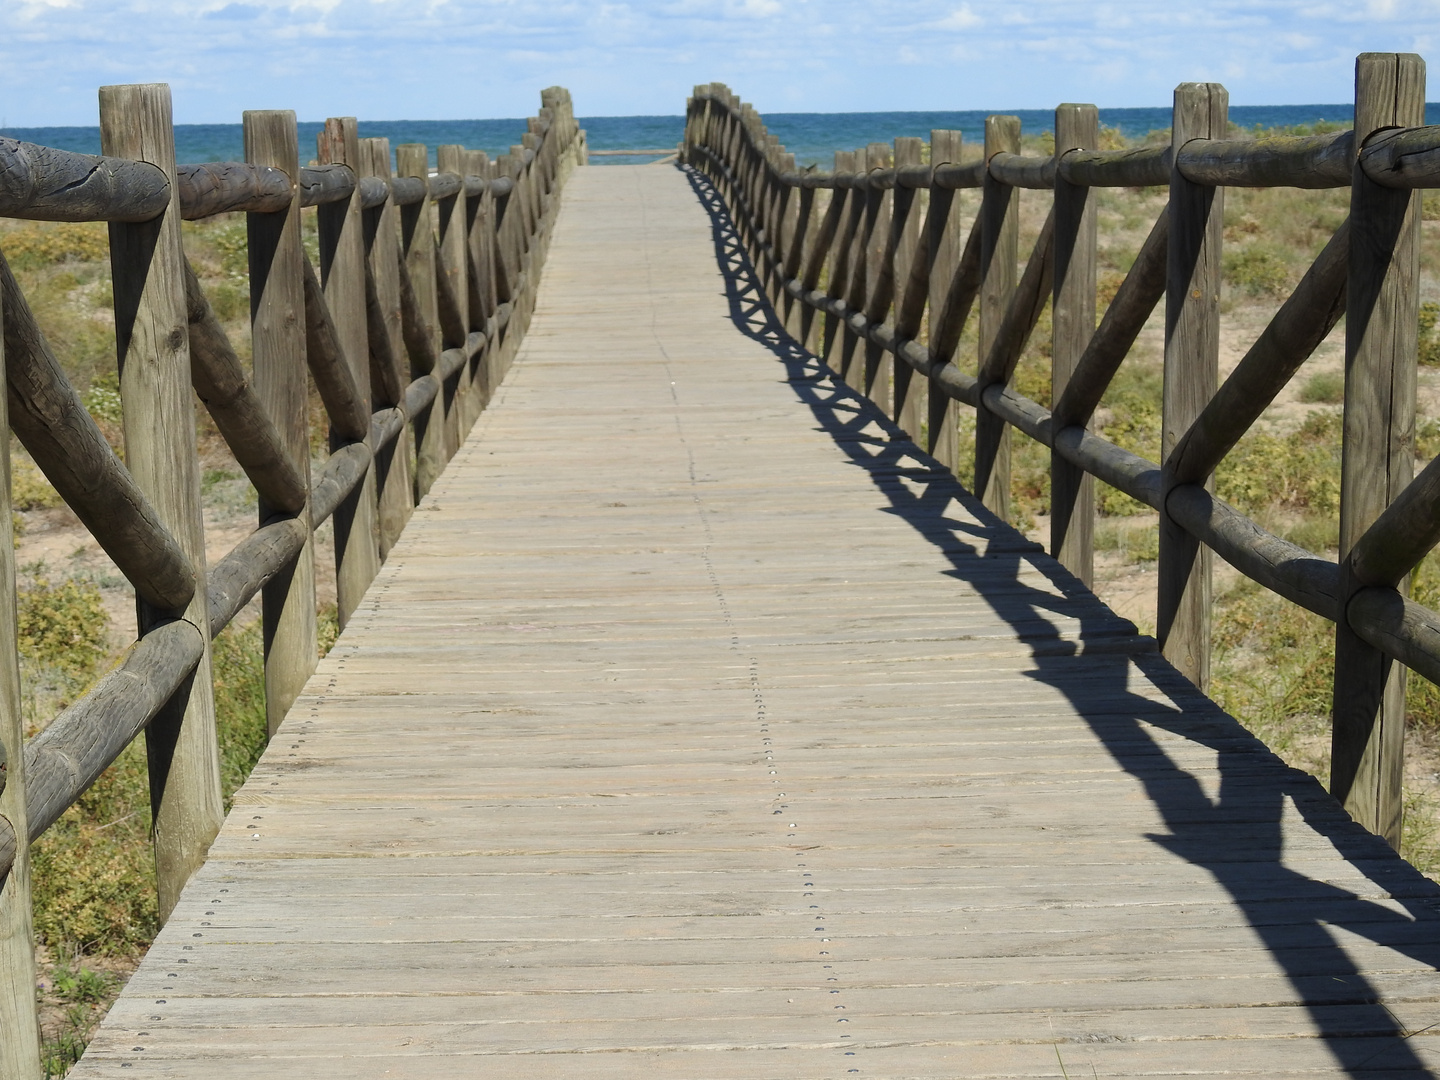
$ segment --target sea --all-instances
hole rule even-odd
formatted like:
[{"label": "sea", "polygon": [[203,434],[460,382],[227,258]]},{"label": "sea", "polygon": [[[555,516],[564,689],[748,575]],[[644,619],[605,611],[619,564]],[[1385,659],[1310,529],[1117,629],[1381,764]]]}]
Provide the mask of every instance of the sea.
[{"label": "sea", "polygon": [[[990,110],[838,113],[763,113],[766,126],[795,157],[799,166],[817,165],[829,169],[836,150],[852,150],[877,141],[887,142],[901,135],[928,139],[932,129],[960,130],[968,143],[983,140],[983,120]],[[458,144],[496,156],[518,143],[526,127],[524,119],[489,119],[481,120],[429,120],[359,121],[361,137],[389,137],[392,148],[401,143],[422,143],[429,147],[432,166],[438,145]],[[672,150],[683,136],[684,116],[580,117],[590,150]],[[1246,129],[1290,128],[1318,123],[1348,125],[1353,121],[1353,104],[1231,106],[1231,123]],[[242,130],[240,124],[182,124],[175,127],[177,161],[193,163],[243,159]],[[0,127],[0,134],[26,141],[89,154],[100,153],[99,127]],[[1100,108],[1100,123],[1135,138],[1169,126],[1171,116],[1169,107]],[[1027,134],[1054,130],[1052,110],[1014,110]],[[301,161],[312,159],[321,122],[303,122],[298,125]],[[657,160],[655,155],[600,154],[590,158],[593,165],[637,164]],[[1440,123],[1440,103],[1426,106],[1426,123]]]}]

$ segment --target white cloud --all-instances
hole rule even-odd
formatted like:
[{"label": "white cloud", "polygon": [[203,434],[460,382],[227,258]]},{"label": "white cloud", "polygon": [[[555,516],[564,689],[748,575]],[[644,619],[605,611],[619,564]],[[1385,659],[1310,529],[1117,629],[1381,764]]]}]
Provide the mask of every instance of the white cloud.
[{"label": "white cloud", "polygon": [[969,4],[964,4],[939,20],[932,24],[936,29],[949,30],[967,30],[982,25],[984,20],[974,12]]}]

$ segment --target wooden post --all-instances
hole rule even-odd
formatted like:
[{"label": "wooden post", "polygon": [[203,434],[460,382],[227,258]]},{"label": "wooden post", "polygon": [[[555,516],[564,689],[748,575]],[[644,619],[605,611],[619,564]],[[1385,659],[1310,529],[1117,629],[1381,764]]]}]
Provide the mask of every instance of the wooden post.
[{"label": "wooden post", "polygon": [[[1170,187],[1161,460],[1166,464],[1179,439],[1213,396],[1218,385],[1219,307],[1223,229],[1224,190],[1193,183],[1173,168]],[[1162,511],[1160,521],[1157,615],[1157,634],[1164,656],[1202,691],[1208,686],[1210,661],[1211,551]],[[1172,146],[1176,152],[1190,140],[1225,138],[1228,124],[1228,93],[1222,85],[1210,83],[1184,83],[1174,93]],[[1174,484],[1167,471],[1166,492]]]},{"label": "wooden post", "polygon": [[[863,256],[865,263],[865,289],[861,294],[861,305],[868,315],[880,306],[875,295],[884,273],[893,271],[893,267],[885,266],[889,245],[889,226],[893,209],[892,191],[885,189],[873,189],[868,193],[867,208],[866,245]],[[892,392],[891,382],[893,365],[891,355],[867,338],[862,347],[864,359],[861,387],[870,399],[887,415],[891,414]],[[892,149],[889,144],[876,142],[866,146],[867,169],[872,171],[890,167],[893,163]],[[883,314],[871,316],[874,322],[883,319]]]},{"label": "wooden post", "polygon": [[[849,296],[849,279],[852,273],[856,236],[861,221],[863,193],[852,188],[841,188],[832,192],[832,198],[844,200],[838,238],[832,246],[826,293],[831,300]],[[848,344],[852,339],[834,317],[827,315],[814,349],[832,370],[844,377]],[[837,151],[834,155],[834,173],[854,173],[859,166],[856,152]]]},{"label": "wooden post", "polygon": [[[1340,531],[1343,605],[1359,586],[1352,574],[1349,554],[1356,541],[1412,479],[1416,394],[1417,314],[1419,274],[1420,193],[1382,187],[1369,180],[1357,164],[1353,169],[1350,252],[1346,315],[1346,366]],[[1379,650],[1361,641],[1343,618],[1337,624],[1330,788],[1355,820],[1399,847],[1403,814],[1405,668]],[[1356,60],[1355,149],[1379,129],[1424,125],[1425,66],[1416,54],[1364,53]]]},{"label": "wooden post", "polygon": [[[470,325],[468,302],[466,199],[462,190],[436,202],[438,234],[438,274],[443,272],[459,310],[460,326],[467,331]],[[468,411],[467,403],[470,396],[470,364],[468,360],[450,380],[446,391],[450,399],[447,415],[447,436],[452,442],[447,456],[452,456],[468,432],[465,416]],[[438,170],[464,176],[464,148],[458,145],[443,145],[437,148]],[[443,341],[446,348],[465,347],[467,343],[463,335],[459,341]]]},{"label": "wooden post", "polygon": [[188,341],[179,193],[176,182],[170,92],[167,84],[103,86],[100,90],[101,149],[105,155],[143,160],[159,167],[171,180],[171,206],[157,218],[146,223],[110,223],[109,230],[126,461],[128,469],[190,561],[197,577],[194,595],[183,611],[161,611],[137,600],[137,618],[141,635],[162,623],[181,617],[200,629],[206,644],[196,671],[146,728],[160,918],[167,919],[191,875],[199,868],[224,818],[213,702],[205,580],[205,549]]},{"label": "wooden post", "polygon": [[[1090,188],[1069,184],[1057,174],[1054,190],[1055,234],[1055,265],[1053,289],[1052,403],[1061,401],[1072,374],[1095,330],[1097,294],[1097,221],[1095,196]],[[1052,450],[1051,459],[1051,554],[1089,587],[1093,582],[1094,480],[1090,474]],[[1098,111],[1094,105],[1066,104],[1055,109],[1056,161],[1070,150],[1099,148]]]},{"label": "wooden post", "polygon": [[[467,431],[489,402],[493,391],[493,360],[500,346],[492,320],[497,306],[495,286],[493,231],[493,197],[487,190],[484,194],[468,201],[469,255],[473,277],[469,311],[472,328],[485,330],[487,334],[486,346],[476,363],[472,383],[472,398],[465,427]],[[470,174],[485,177],[490,175],[489,157],[482,151],[467,151],[467,169]]]},{"label": "wooden post", "polygon": [[[317,216],[323,290],[355,382],[367,412],[370,408],[367,317],[365,293],[365,252],[360,189],[358,185],[348,200],[320,205]],[[376,480],[373,465],[363,480],[339,506],[334,515],[338,620],[342,630],[380,567]],[[318,157],[321,164],[346,164],[359,174],[362,163],[355,117],[327,119],[325,129],[317,135]],[[331,432],[332,451],[344,444]]]},{"label": "wooden post", "polygon": [[[980,221],[982,272],[979,319],[979,356],[982,362],[992,348],[1016,288],[1019,235],[1019,197],[1016,189],[986,174],[983,183]],[[975,445],[975,488],[984,505],[1002,520],[1010,520],[1010,433],[1008,425],[984,408],[977,409]],[[987,162],[998,152],[1019,153],[1021,126],[1018,116],[988,116],[985,123],[984,157]]]},{"label": "wooden post", "polygon": [[[892,310],[899,312],[918,245],[922,220],[925,215],[924,194],[919,189],[903,188],[897,185],[892,194],[892,220],[898,233],[894,240],[894,258],[891,270],[893,285]],[[893,364],[893,415],[899,427],[918,443],[922,435],[926,382],[912,378],[914,370],[904,361]],[[894,141],[894,164],[898,167],[923,164],[924,141],[917,137],[897,137]]]},{"label": "wooden post", "polygon": [[[372,408],[399,406],[401,402],[384,393],[383,382],[403,388],[409,382],[402,324],[399,276],[400,240],[399,207],[389,198],[380,205],[363,211],[363,227],[366,246],[366,270],[373,283],[379,318],[367,324],[367,350],[374,355],[372,366],[386,361],[391,367],[388,378],[376,380],[374,370],[367,375],[372,397]],[[383,562],[411,517],[414,505],[411,465],[411,432],[408,424],[389,445],[376,452],[373,465],[377,496],[378,554]],[[359,175],[390,179],[393,175],[388,137],[360,139]]]},{"label": "wooden post", "polygon": [[[928,312],[929,317],[927,341],[932,349],[936,346],[939,319],[961,254],[960,240],[962,217],[959,193],[953,190],[932,185],[925,229],[930,232],[929,253],[932,264],[929,280]],[[953,473],[959,469],[957,404],[936,386],[929,389],[927,415],[927,450]],[[931,166],[960,162],[963,138],[959,131],[935,129],[931,133]]]},{"label": "wooden post", "polygon": [[[433,354],[438,357],[441,351],[435,272],[435,247],[430,218],[430,201],[428,195],[424,200],[400,208],[401,238],[403,252],[420,313],[426,325]],[[428,492],[454,450],[454,434],[447,419],[452,403],[443,388],[423,416],[415,418],[416,458],[416,503]],[[396,149],[396,175],[428,179],[428,151],[424,144],[400,144]],[[412,365],[411,378],[427,373]]]},{"label": "wooden post", "polygon": [[[9,873],[0,877],[0,1076],[22,1080],[39,1080],[43,1074],[40,1062],[40,1034],[37,1004],[25,777],[23,764],[24,744],[18,652],[14,544],[4,543],[0,545],[0,760],[5,766],[6,782],[0,790],[0,828],[8,828],[15,837],[15,857]],[[3,333],[0,333],[0,471],[0,520],[10,521],[11,511],[8,407],[5,380]],[[0,304],[0,329],[3,329],[4,311]]]},{"label": "wooden post", "polygon": [[[247,213],[254,383],[258,397],[274,423],[287,455],[309,487],[308,391],[303,280],[304,255],[300,227],[301,212],[298,186],[288,209],[276,213]],[[317,664],[315,573],[313,537],[308,538],[293,562],[262,588],[262,602],[267,728],[272,737]],[[243,121],[246,161],[283,170],[292,180],[298,180],[299,168],[295,113],[287,111],[245,111]],[[259,521],[265,524],[276,512],[261,499]],[[309,534],[309,505],[299,512]]]}]

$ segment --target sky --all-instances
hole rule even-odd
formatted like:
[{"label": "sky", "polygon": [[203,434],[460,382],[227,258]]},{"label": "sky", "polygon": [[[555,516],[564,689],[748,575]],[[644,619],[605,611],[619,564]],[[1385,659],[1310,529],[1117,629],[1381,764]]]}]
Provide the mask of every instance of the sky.
[{"label": "sky", "polygon": [[679,114],[694,84],[723,81],[762,112],[791,112],[1048,108],[1063,101],[1087,101],[1106,107],[1167,105],[1176,82],[1219,81],[1228,87],[1232,104],[1309,104],[1351,101],[1354,57],[1360,51],[1434,52],[1440,40],[1440,0],[1214,0],[1200,5],[1156,0],[964,0],[592,0],[68,0],[0,0],[0,127],[95,124],[97,86],[113,82],[170,82],[176,123],[235,123],[245,108],[294,108],[302,121],[347,114],[367,119],[457,119],[530,115],[544,86],[567,85],[581,116]]}]

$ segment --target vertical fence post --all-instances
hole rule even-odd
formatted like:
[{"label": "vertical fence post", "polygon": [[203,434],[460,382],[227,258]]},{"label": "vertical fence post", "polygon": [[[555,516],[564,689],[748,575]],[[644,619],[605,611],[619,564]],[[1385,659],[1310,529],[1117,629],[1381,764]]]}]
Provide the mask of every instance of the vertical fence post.
[{"label": "vertical fence post", "polygon": [[[860,307],[873,322],[883,321],[883,312],[878,312],[882,277],[894,268],[885,264],[889,245],[889,227],[893,210],[892,190],[876,187],[868,192],[867,208],[866,245],[862,255],[865,267],[865,287],[860,296]],[[890,354],[867,337],[862,341],[864,359],[860,385],[869,398],[888,416],[892,410],[892,360]],[[867,171],[886,169],[894,164],[892,148],[888,143],[868,143],[866,150]]]},{"label": "vertical fence post", "polygon": [[[788,280],[800,277],[804,268],[804,256],[812,231],[815,203],[815,189],[802,186],[795,190],[791,229],[786,244],[783,277]],[[782,292],[784,307],[784,322],[787,332],[795,339],[803,342],[809,322],[809,306],[787,292]],[[793,172],[795,168],[794,154],[786,156],[787,169]]]},{"label": "vertical fence post", "polygon": [[[39,1080],[42,1074],[40,1063],[40,1034],[36,994],[36,976],[24,768],[24,735],[21,706],[16,605],[15,558],[13,542],[0,544],[0,763],[4,768],[3,786],[0,790],[0,828],[12,832],[15,854],[9,873],[0,877],[0,1076],[17,1080]],[[0,471],[0,521],[11,520],[9,429],[5,379],[3,333],[0,333]],[[4,310],[0,304],[0,330],[3,330]]]},{"label": "vertical fence post", "polygon": [[[1416,398],[1417,310],[1419,275],[1420,197],[1417,191],[1383,188],[1369,179],[1357,164],[1353,168],[1350,253],[1346,315],[1346,365],[1340,530],[1343,612],[1357,586],[1350,571],[1349,549],[1412,478]],[[1398,847],[1402,830],[1405,691],[1405,668],[1356,636],[1344,616],[1337,622],[1330,788],[1354,819]],[[1425,66],[1415,54],[1365,53],[1356,62],[1355,147],[1357,152],[1371,134],[1386,127],[1424,125]]]},{"label": "vertical fence post", "polygon": [[[399,209],[391,198],[361,213],[366,247],[367,299],[367,346],[370,358],[369,384],[374,409],[399,406],[408,377],[401,310],[399,274]],[[410,458],[412,442],[409,424],[404,426],[390,444],[375,453],[373,467],[377,493],[377,522],[380,559],[385,559],[410,519],[414,504]],[[360,139],[359,175],[391,180],[392,172],[388,137]]]},{"label": "vertical fence post", "polygon": [[194,673],[150,723],[146,733],[160,917],[167,919],[188,879],[200,865],[223,820],[218,751],[213,702],[205,580],[205,551],[188,340],[179,194],[176,182],[170,92],[166,84],[103,86],[100,91],[101,148],[106,155],[144,160],[159,167],[170,179],[171,201],[166,211],[150,222],[109,224],[126,465],[186,555],[196,573],[196,591],[183,612],[157,610],[137,600],[140,633],[179,616],[200,628],[206,647]]},{"label": "vertical fence post", "polygon": [[[438,357],[441,350],[436,291],[434,237],[430,220],[430,202],[428,194],[421,201],[400,208],[401,243],[421,322],[432,356]],[[447,418],[448,406],[446,390],[444,386],[426,411],[424,419],[416,418],[416,502],[428,492],[453,451]],[[428,151],[424,144],[410,143],[396,146],[396,174],[403,177],[417,177],[428,182]],[[418,367],[412,367],[412,378],[427,373]]]},{"label": "vertical fence post", "polygon": [[[893,241],[893,264],[890,269],[893,295],[892,304],[897,322],[918,245],[922,220],[925,215],[925,194],[920,189],[903,187],[897,183],[892,192],[892,228],[898,232]],[[895,357],[892,361],[893,375],[893,416],[899,427],[918,444],[922,437],[921,419],[924,415],[925,381],[913,379],[914,370],[904,361]],[[897,168],[922,165],[924,141],[918,137],[897,137],[894,141],[894,163]]]},{"label": "vertical fence post", "polygon": [[[365,296],[365,251],[360,189],[358,185],[348,200],[320,205],[317,210],[323,292],[365,410],[370,408],[369,348]],[[343,629],[380,567],[376,476],[372,465],[359,485],[341,503],[334,514],[338,621]],[[360,176],[362,164],[355,117],[329,118],[317,138],[320,162],[327,164],[346,164]],[[332,450],[340,446],[332,432]]]},{"label": "vertical fence post", "polygon": [[[1095,329],[1097,294],[1097,220],[1095,195],[1089,187],[1069,184],[1057,172],[1054,184],[1055,241],[1051,402],[1058,403]],[[1051,554],[1087,586],[1093,584],[1094,479],[1088,472],[1051,450]],[[1055,109],[1056,163],[1070,150],[1099,148],[1098,111],[1094,105],[1064,104]],[[1068,421],[1057,417],[1057,425]]]},{"label": "vertical fence post", "polygon": [[[852,187],[834,189],[831,198],[843,201],[838,235],[832,246],[826,289],[827,299],[839,299],[848,296],[848,283],[852,270],[855,235],[859,219],[858,205],[864,194]],[[838,374],[844,375],[847,337],[839,320],[827,313],[824,318],[823,329],[818,333],[814,348],[822,356],[829,367]],[[835,151],[833,170],[836,174],[853,174],[858,168],[856,153],[849,151]]]},{"label": "vertical fence post", "polygon": [[[461,191],[436,201],[438,236],[437,283],[448,284],[458,317],[458,324],[449,333],[459,333],[453,341],[446,333],[445,348],[467,348],[469,321],[468,302],[466,200],[463,189],[464,148],[458,145],[442,145],[437,148],[438,171],[454,173],[462,178]],[[468,432],[467,415],[471,393],[469,358],[451,378],[446,391],[451,400],[447,415],[447,432],[452,443],[447,456],[452,456]]]},{"label": "vertical fence post", "polygon": [[[1172,168],[1169,198],[1169,237],[1166,301],[1161,460],[1164,467],[1177,442],[1214,394],[1218,383],[1219,316],[1224,190],[1187,181],[1177,168]],[[1169,517],[1162,505],[1160,520],[1157,610],[1157,634],[1164,656],[1202,691],[1209,683],[1212,555],[1209,549]],[[1228,122],[1228,92],[1218,83],[1184,83],[1175,90],[1171,146],[1176,154],[1189,140],[1226,138]],[[1167,471],[1164,489],[1167,495],[1173,483]]]},{"label": "vertical fence post", "polygon": [[[927,304],[929,315],[928,342],[933,350],[936,343],[939,320],[960,256],[959,240],[962,222],[960,200],[957,191],[932,184],[925,228],[929,233],[929,257],[932,261]],[[956,403],[937,386],[929,387],[927,417],[927,450],[953,473],[959,465]],[[960,162],[963,138],[959,131],[936,129],[931,132],[931,167]]]},{"label": "vertical fence post", "polygon": [[[472,397],[467,426],[472,425],[489,402],[493,391],[491,376],[494,356],[499,346],[495,315],[496,305],[492,236],[493,197],[488,189],[480,195],[467,200],[469,279],[471,289],[469,307],[472,328],[483,330],[486,335],[486,346],[476,361],[471,383]],[[483,177],[489,177],[489,157],[482,151],[468,151],[466,160],[468,174]]]},{"label": "vertical fence post", "polygon": [[[275,425],[289,458],[309,486],[308,394],[303,283],[304,256],[300,227],[301,212],[298,185],[288,208],[277,213],[247,213],[254,385],[258,396]],[[317,664],[317,642],[314,547],[309,535],[295,560],[262,588],[262,610],[267,728],[272,736]],[[283,170],[294,182],[300,178],[295,113],[288,111],[248,111],[242,114],[246,161]],[[261,499],[258,518],[263,525],[276,511]],[[309,505],[299,511],[309,530]]]},{"label": "vertical fence post", "polygon": [[[980,222],[982,249],[978,355],[983,363],[997,337],[1018,283],[1017,267],[1019,238],[1019,193],[1015,188],[996,179],[987,172],[983,180]],[[1010,520],[1010,426],[983,407],[976,414],[975,455],[975,491],[985,506],[1003,520]],[[1021,126],[1018,116],[987,116],[985,123],[984,159],[988,162],[997,152],[1019,153]]]}]

